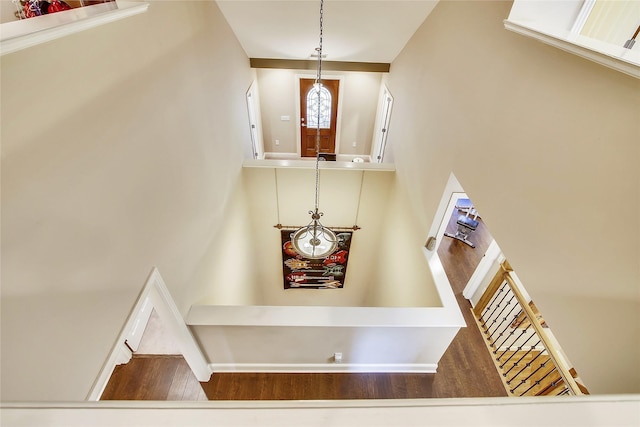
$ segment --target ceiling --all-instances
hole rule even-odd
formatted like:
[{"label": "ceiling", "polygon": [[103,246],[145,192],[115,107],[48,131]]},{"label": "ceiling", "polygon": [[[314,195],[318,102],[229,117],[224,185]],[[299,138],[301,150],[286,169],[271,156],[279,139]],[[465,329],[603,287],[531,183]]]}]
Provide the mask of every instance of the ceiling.
[{"label": "ceiling", "polygon": [[[323,49],[327,61],[343,61],[391,63],[436,5],[439,0],[346,0],[324,0]],[[319,12],[320,0],[290,0],[286,1],[272,0],[216,0],[221,10],[248,56],[252,58],[295,59],[310,59],[319,43]]]}]

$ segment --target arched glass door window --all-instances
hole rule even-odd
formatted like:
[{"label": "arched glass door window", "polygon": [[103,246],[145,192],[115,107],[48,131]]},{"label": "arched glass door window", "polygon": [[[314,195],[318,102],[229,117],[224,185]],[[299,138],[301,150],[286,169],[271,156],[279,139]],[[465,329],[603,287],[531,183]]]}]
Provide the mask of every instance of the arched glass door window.
[{"label": "arched glass door window", "polygon": [[320,96],[318,96],[318,85],[316,82],[307,94],[307,127],[316,129],[318,126],[318,112],[319,110],[320,129],[328,129],[331,127],[332,99],[330,91],[323,85],[320,85]]}]

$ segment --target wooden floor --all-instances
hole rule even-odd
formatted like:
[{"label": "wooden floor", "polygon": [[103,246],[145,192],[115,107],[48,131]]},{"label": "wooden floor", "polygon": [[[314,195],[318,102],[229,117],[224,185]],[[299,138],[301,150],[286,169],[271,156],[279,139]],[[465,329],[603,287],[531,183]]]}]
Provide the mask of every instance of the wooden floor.
[{"label": "wooden floor", "polygon": [[[453,238],[444,237],[438,248],[438,255],[442,263],[468,327],[461,329],[439,362],[435,382],[438,392],[434,397],[486,397],[507,396],[507,393],[498,374],[471,312],[471,303],[462,296],[463,290],[491,242],[492,238],[484,223],[479,218],[479,225],[477,229],[468,239],[476,245],[475,249]],[[446,231],[455,234],[458,212],[454,210]]]},{"label": "wooden floor", "polygon": [[201,385],[197,380],[181,355],[135,355],[126,365],[117,365],[102,395],[100,400],[207,400]]},{"label": "wooden floor", "polygon": [[[468,326],[460,331],[440,361],[437,374],[337,374],[222,373],[214,374],[207,383],[198,383],[182,357],[167,356],[149,357],[135,356],[128,364],[117,366],[102,396],[103,400],[306,400],[331,399],[372,399],[479,397],[507,396],[506,392],[471,315],[470,304],[462,295],[463,289],[492,239],[481,221],[477,231],[469,238],[477,245],[476,250],[457,240],[445,237],[439,247],[438,252]],[[454,212],[447,231],[455,232],[455,222],[458,213]]]}]

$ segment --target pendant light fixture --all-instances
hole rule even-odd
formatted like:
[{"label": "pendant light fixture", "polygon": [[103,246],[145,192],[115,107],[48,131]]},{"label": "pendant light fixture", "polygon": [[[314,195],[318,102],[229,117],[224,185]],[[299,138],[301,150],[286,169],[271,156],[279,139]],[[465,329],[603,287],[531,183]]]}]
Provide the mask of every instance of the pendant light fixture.
[{"label": "pendant light fixture", "polygon": [[311,221],[305,226],[292,233],[291,237],[291,241],[294,248],[301,256],[311,259],[320,259],[325,258],[332,254],[336,249],[338,240],[335,233],[320,222],[323,212],[319,212],[319,172],[320,150],[321,97],[322,81],[323,34],[323,6],[324,0],[320,0],[320,23],[319,46],[316,50],[318,58],[317,71],[317,77],[313,88],[317,91],[318,102],[316,128],[316,136],[315,147],[316,151],[315,168],[315,206],[314,210],[308,212],[311,216]]}]

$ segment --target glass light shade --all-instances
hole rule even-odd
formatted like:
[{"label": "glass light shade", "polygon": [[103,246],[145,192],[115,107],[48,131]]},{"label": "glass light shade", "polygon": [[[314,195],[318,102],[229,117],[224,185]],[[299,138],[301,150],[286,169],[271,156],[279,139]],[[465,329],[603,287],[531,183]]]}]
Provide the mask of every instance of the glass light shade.
[{"label": "glass light shade", "polygon": [[325,258],[332,254],[337,247],[337,238],[334,232],[326,228],[316,221],[294,232],[291,237],[291,241],[294,248],[299,254],[306,258],[313,259],[320,259]]}]

